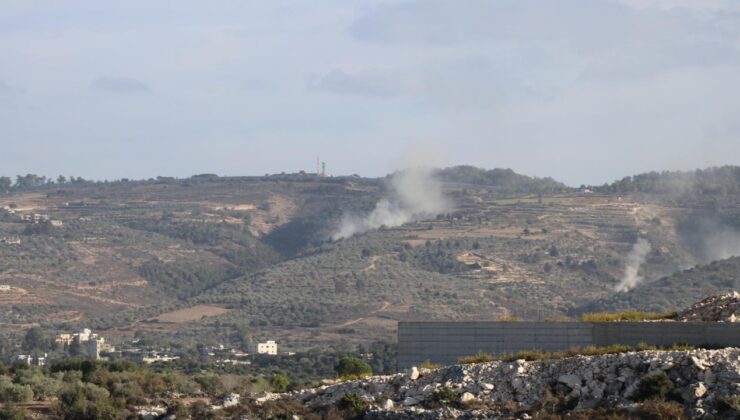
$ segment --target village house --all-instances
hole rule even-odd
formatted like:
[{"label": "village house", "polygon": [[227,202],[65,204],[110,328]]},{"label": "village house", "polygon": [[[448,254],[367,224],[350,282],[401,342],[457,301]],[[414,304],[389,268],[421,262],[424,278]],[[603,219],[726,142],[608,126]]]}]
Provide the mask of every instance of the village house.
[{"label": "village house", "polygon": [[275,341],[271,340],[263,343],[257,343],[257,349],[256,353],[259,354],[273,355],[277,355],[277,345]]}]

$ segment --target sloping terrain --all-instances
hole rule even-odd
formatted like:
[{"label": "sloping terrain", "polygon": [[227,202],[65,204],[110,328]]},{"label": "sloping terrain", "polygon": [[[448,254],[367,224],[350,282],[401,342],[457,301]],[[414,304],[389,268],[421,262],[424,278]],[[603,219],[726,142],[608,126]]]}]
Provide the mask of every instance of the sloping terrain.
[{"label": "sloping terrain", "polygon": [[740,257],[735,257],[724,260],[716,261],[709,264],[678,272],[654,281],[644,283],[630,291],[616,294],[589,304],[578,312],[617,311],[629,309],[638,309],[657,312],[675,311],[689,306],[695,302],[708,296],[724,294],[740,289]]},{"label": "sloping terrain", "polygon": [[[468,365],[455,365],[433,370],[413,368],[408,374],[372,377],[285,395],[318,412],[333,405],[344,406],[343,401],[354,400],[368,412],[365,418],[428,418],[433,419],[474,418],[534,418],[582,413],[583,418],[732,418],[740,414],[738,406],[728,406],[727,402],[738,395],[740,376],[740,349],[731,348],[719,350],[646,351],[594,356],[579,356],[557,360],[504,362],[498,361]],[[668,412],[670,406],[662,406],[663,416],[647,412],[638,402],[669,398],[677,408]],[[605,411],[589,410],[597,407]]]},{"label": "sloping terrain", "polygon": [[[715,232],[734,233],[738,198],[702,187],[680,196],[640,190],[624,194],[617,186],[608,192],[574,191],[550,179],[534,179],[503,170],[484,171],[463,166],[438,172],[450,210],[394,228],[384,227],[335,242],[329,239],[345,214],[363,215],[371,211],[380,198],[388,195],[387,179],[329,178],[300,174],[247,178],[221,178],[205,174],[183,180],[161,179],[148,181],[51,185],[0,196],[0,238],[19,238],[22,243],[0,243],[0,284],[11,288],[0,293],[4,330],[40,325],[51,328],[93,327],[113,337],[141,332],[186,345],[205,342],[234,342],[261,337],[278,339],[285,348],[301,349],[363,343],[394,338],[396,319],[497,319],[505,316],[532,319],[561,318],[587,310],[630,308],[653,310],[673,309],[714,293],[738,287],[735,268],[702,268],[673,275],[676,271],[733,251],[731,247],[708,247]],[[627,257],[639,237],[651,245],[635,272],[644,279],[633,292],[615,293],[615,287],[624,275]],[[205,317],[188,317],[186,322],[159,322],[158,315],[195,306],[213,308]],[[61,221],[63,225],[22,220],[35,214]],[[723,235],[721,244],[732,244],[732,236]]]}]

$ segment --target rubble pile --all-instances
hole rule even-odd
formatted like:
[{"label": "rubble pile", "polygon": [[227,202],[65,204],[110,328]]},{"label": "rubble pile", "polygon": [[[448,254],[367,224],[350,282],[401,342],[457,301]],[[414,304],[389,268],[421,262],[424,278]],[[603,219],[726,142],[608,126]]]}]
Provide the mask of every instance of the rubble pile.
[{"label": "rubble pile", "polygon": [[740,293],[736,292],[728,293],[730,294],[711,296],[693,305],[689,308],[679,313],[677,317],[678,321],[705,321],[728,322],[740,322]]},{"label": "rubble pile", "polygon": [[[498,361],[478,364],[456,365],[433,370],[412,368],[406,373],[387,376],[379,376],[291,393],[289,397],[309,406],[317,407],[337,404],[345,395],[352,394],[361,398],[370,405],[369,418],[454,418],[472,412],[465,407],[475,407],[483,417],[500,415],[493,407],[514,402],[523,410],[536,406],[549,395],[557,395],[575,402],[575,408],[606,407],[629,407],[634,404],[635,394],[645,378],[665,373],[673,384],[673,395],[680,399],[693,417],[709,417],[715,414],[719,399],[723,396],[740,394],[740,349],[728,348],[719,350],[647,351],[591,356],[579,356],[558,360],[502,362]],[[441,397],[453,400],[453,404],[431,407],[429,402]]]}]

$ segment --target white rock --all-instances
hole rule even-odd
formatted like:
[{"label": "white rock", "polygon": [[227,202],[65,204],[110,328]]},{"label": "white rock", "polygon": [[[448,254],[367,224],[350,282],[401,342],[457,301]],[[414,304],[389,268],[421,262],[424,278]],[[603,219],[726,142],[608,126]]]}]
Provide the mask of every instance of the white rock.
[{"label": "white rock", "polygon": [[386,399],[383,404],[383,409],[386,410],[392,410],[394,407],[394,402],[390,399]]},{"label": "white rock", "polygon": [[222,403],[223,407],[229,407],[238,405],[240,400],[240,395],[235,393],[231,393],[223,399]]},{"label": "white rock", "polygon": [[459,400],[462,403],[464,403],[475,400],[476,398],[473,394],[469,392],[466,392],[462,394]]},{"label": "white rock", "polygon": [[411,406],[416,405],[420,403],[420,401],[415,398],[411,397],[407,397],[403,402],[403,405],[406,406]]},{"label": "white rock", "polygon": [[419,378],[419,373],[418,368],[414,366],[409,369],[407,373],[407,377],[411,380],[415,380]]},{"label": "white rock", "polygon": [[691,356],[691,360],[694,365],[698,368],[702,370],[703,370],[707,367],[706,366],[703,360],[700,359],[695,356]]},{"label": "white rock", "polygon": [[494,389],[494,385],[489,383],[481,383],[481,388],[485,390],[490,391]]}]

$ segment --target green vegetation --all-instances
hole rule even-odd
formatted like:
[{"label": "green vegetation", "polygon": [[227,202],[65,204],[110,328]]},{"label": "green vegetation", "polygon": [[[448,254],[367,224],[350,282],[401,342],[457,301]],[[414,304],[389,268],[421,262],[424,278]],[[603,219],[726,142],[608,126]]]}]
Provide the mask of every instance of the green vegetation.
[{"label": "green vegetation", "polygon": [[280,393],[285,392],[288,390],[290,383],[290,379],[286,376],[282,374],[277,374],[270,379],[270,387],[272,392],[276,392]]},{"label": "green vegetation", "polygon": [[568,187],[561,183],[556,181],[551,178],[542,178],[530,177],[518,174],[510,169],[498,169],[487,170],[470,166],[456,166],[436,171],[436,175],[443,181],[455,183],[479,185],[489,187],[500,193],[538,193],[566,191]]},{"label": "green vegetation", "polygon": [[674,384],[665,372],[661,371],[660,372],[644,377],[640,380],[638,387],[634,395],[635,400],[642,401],[652,399],[663,399],[674,390],[675,386]]},{"label": "green vegetation", "polygon": [[372,370],[370,366],[366,361],[350,356],[340,359],[335,369],[337,373],[340,377],[346,377],[359,378],[372,375]]},{"label": "green vegetation", "polygon": [[458,361],[459,364],[464,364],[483,363],[490,362],[496,360],[501,360],[488,353],[481,352],[471,356],[464,356],[459,358]]},{"label": "green vegetation", "polygon": [[438,408],[443,405],[450,405],[456,402],[458,397],[457,393],[449,387],[445,386],[439,388],[434,391],[425,399],[424,403],[425,407],[430,409],[434,409]]},{"label": "green vegetation", "polygon": [[368,403],[363,400],[359,395],[352,393],[346,393],[340,400],[337,405],[340,410],[342,410],[345,415],[345,418],[361,418],[365,411],[367,411]]},{"label": "green vegetation", "polygon": [[419,367],[419,368],[424,369],[429,369],[431,370],[438,369],[442,366],[441,365],[434,363],[433,364],[430,360],[426,360],[420,364]]},{"label": "green vegetation", "polygon": [[663,320],[674,319],[678,313],[674,312],[666,312],[662,313],[648,312],[644,312],[636,310],[626,310],[615,313],[604,312],[594,313],[585,313],[580,316],[580,320],[584,322],[604,322],[627,321],[642,321]]},{"label": "green vegetation", "polygon": [[691,268],[657,280],[640,284],[636,288],[624,293],[619,293],[583,306],[581,312],[612,311],[619,311],[631,308],[639,308],[646,311],[655,312],[668,312],[678,309],[688,308],[694,303],[708,296],[727,293],[736,290],[740,290],[740,257],[730,258]]}]

